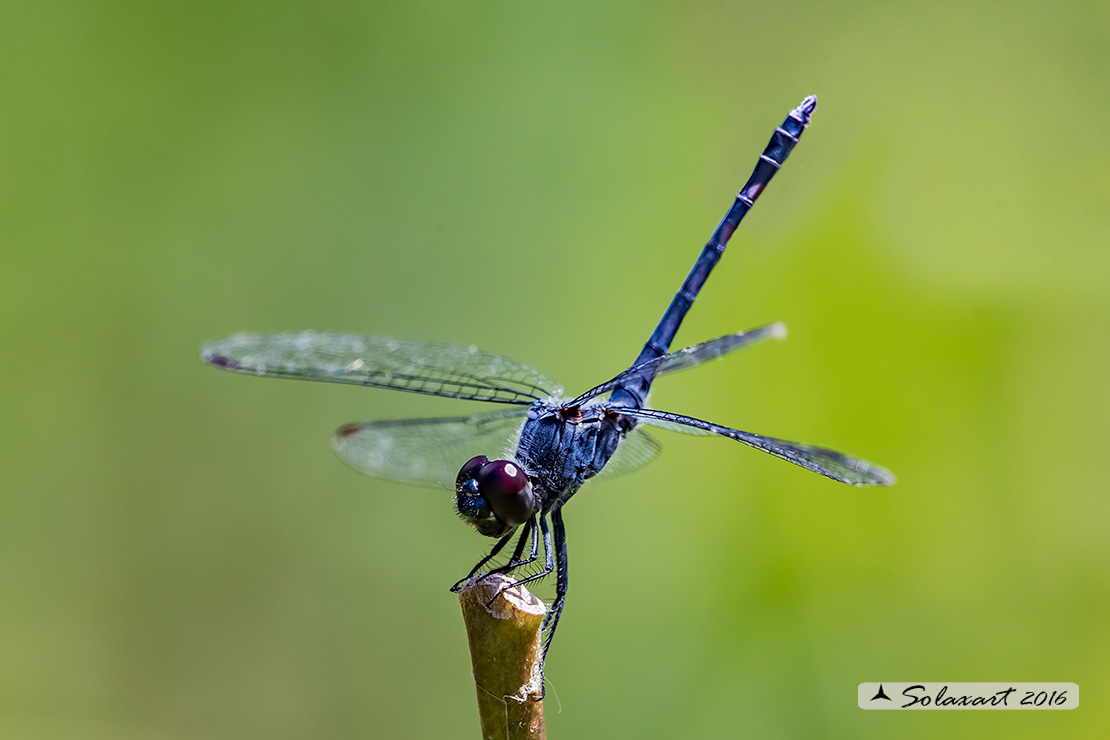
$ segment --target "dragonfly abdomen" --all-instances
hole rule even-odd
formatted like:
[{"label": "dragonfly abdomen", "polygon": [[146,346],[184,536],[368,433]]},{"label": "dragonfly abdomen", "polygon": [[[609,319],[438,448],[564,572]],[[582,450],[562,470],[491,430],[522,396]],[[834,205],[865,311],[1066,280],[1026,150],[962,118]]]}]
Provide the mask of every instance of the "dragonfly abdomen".
[{"label": "dragonfly abdomen", "polygon": [[[789,114],[781,126],[777,127],[744,186],[702,250],[698,258],[632,366],[638,365],[666,354],[686,314],[692,306],[709,275],[719,261],[733,233],[792,151],[809,123],[817,102],[816,96],[811,95]],[[643,376],[623,385],[612,393],[612,401],[640,407],[644,405],[653,377]]]}]

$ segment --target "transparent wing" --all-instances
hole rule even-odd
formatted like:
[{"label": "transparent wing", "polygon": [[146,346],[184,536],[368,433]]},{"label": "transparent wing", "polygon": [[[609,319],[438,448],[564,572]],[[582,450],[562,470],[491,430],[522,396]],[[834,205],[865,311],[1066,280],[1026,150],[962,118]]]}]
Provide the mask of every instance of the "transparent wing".
[{"label": "transparent wing", "polygon": [[614,407],[613,411],[638,419],[650,425],[685,433],[705,435],[718,435],[732,439],[780,458],[811,471],[849,485],[892,485],[895,481],[895,476],[884,468],[830,449],[777,439],[738,430],[686,416],[652,409],[634,409]]},{"label": "transparent wing", "polygon": [[632,378],[646,377],[650,379],[663,374],[695,366],[712,359],[717,359],[732,351],[767,338],[785,338],[787,328],[781,323],[774,323],[743,332],[727,335],[666,354],[632,367],[610,380],[588,391],[571,401],[568,405],[578,405],[616,389]]},{"label": "transparent wing", "polygon": [[473,347],[466,348],[434,343],[400,341],[378,336],[305,332],[297,334],[240,334],[205,344],[200,357],[207,363],[227,371],[262,376],[371,386],[455,398],[524,405],[561,393],[561,387],[538,371],[514,360],[482,352]]},{"label": "transparent wing", "polygon": [[459,469],[469,458],[482,454],[494,459],[507,457],[511,459],[527,412],[513,409],[489,412],[468,416],[378,421],[350,424],[338,429],[333,439],[333,447],[341,458],[353,468],[370,476],[406,483],[453,488]]},{"label": "transparent wing", "polygon": [[632,472],[646,465],[656,458],[662,451],[662,445],[641,428],[637,427],[630,431],[617,450],[599,474],[594,476],[593,480],[606,480]]}]

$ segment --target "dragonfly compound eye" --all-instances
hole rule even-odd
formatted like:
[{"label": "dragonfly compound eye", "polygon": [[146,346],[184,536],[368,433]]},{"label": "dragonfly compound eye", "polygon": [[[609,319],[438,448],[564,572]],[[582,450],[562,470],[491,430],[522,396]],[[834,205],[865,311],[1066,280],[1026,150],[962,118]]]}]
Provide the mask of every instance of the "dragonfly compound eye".
[{"label": "dragonfly compound eye", "polygon": [[458,512],[462,519],[476,528],[480,534],[490,537],[502,537],[513,528],[498,518],[486,496],[480,491],[477,476],[482,467],[489,463],[486,456],[479,455],[472,458],[464,464],[457,475],[455,491],[455,501]]},{"label": "dragonfly compound eye", "polygon": [[481,467],[476,476],[479,491],[489,504],[497,518],[508,525],[514,526],[525,523],[535,512],[535,500],[531,485],[526,474],[516,463],[504,460],[496,460],[487,463]]},{"label": "dragonfly compound eye", "polygon": [[473,480],[476,476],[479,470],[488,462],[488,458],[483,455],[478,455],[465,462],[457,475],[456,488],[461,487],[466,481]]}]

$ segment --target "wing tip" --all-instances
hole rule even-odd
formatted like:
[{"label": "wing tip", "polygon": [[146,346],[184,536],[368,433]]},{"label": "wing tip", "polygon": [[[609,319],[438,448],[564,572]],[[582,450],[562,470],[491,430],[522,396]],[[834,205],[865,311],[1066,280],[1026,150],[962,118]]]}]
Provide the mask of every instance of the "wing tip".
[{"label": "wing tip", "polygon": [[890,471],[880,466],[872,465],[866,471],[867,479],[855,484],[858,486],[880,486],[887,487],[895,485],[897,481],[897,477]]},{"label": "wing tip", "polygon": [[233,371],[243,370],[243,364],[232,357],[237,350],[241,350],[256,340],[257,335],[241,332],[221,339],[204,342],[201,347],[200,354],[201,361],[218,368]]},{"label": "wing tip", "polygon": [[240,370],[241,366],[237,361],[232,359],[222,352],[220,342],[212,342],[202,345],[200,355],[201,361],[216,368],[232,371]]},{"label": "wing tip", "polygon": [[364,427],[364,423],[348,423],[338,428],[333,435],[332,442],[333,446],[337,449],[349,439],[362,431]]},{"label": "wing tip", "polygon": [[365,472],[361,467],[357,465],[351,456],[351,452],[349,446],[353,439],[363,432],[365,425],[362,423],[348,423],[338,428],[333,434],[330,441],[330,445],[339,458],[347,465],[361,472]]},{"label": "wing tip", "polygon": [[338,428],[331,436],[330,445],[333,451],[341,461],[349,468],[364,475],[374,477],[372,472],[357,460],[351,445],[356,437],[364,430],[365,423],[348,423]]}]

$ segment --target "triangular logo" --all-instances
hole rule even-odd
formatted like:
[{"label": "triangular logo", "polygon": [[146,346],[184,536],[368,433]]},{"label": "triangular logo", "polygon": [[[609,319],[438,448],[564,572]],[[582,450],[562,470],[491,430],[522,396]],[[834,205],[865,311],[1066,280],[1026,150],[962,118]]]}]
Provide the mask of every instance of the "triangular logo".
[{"label": "triangular logo", "polygon": [[883,699],[888,701],[892,701],[889,696],[886,695],[883,689],[883,685],[880,683],[879,689],[875,696],[872,697],[871,701],[874,701],[878,699]]}]

